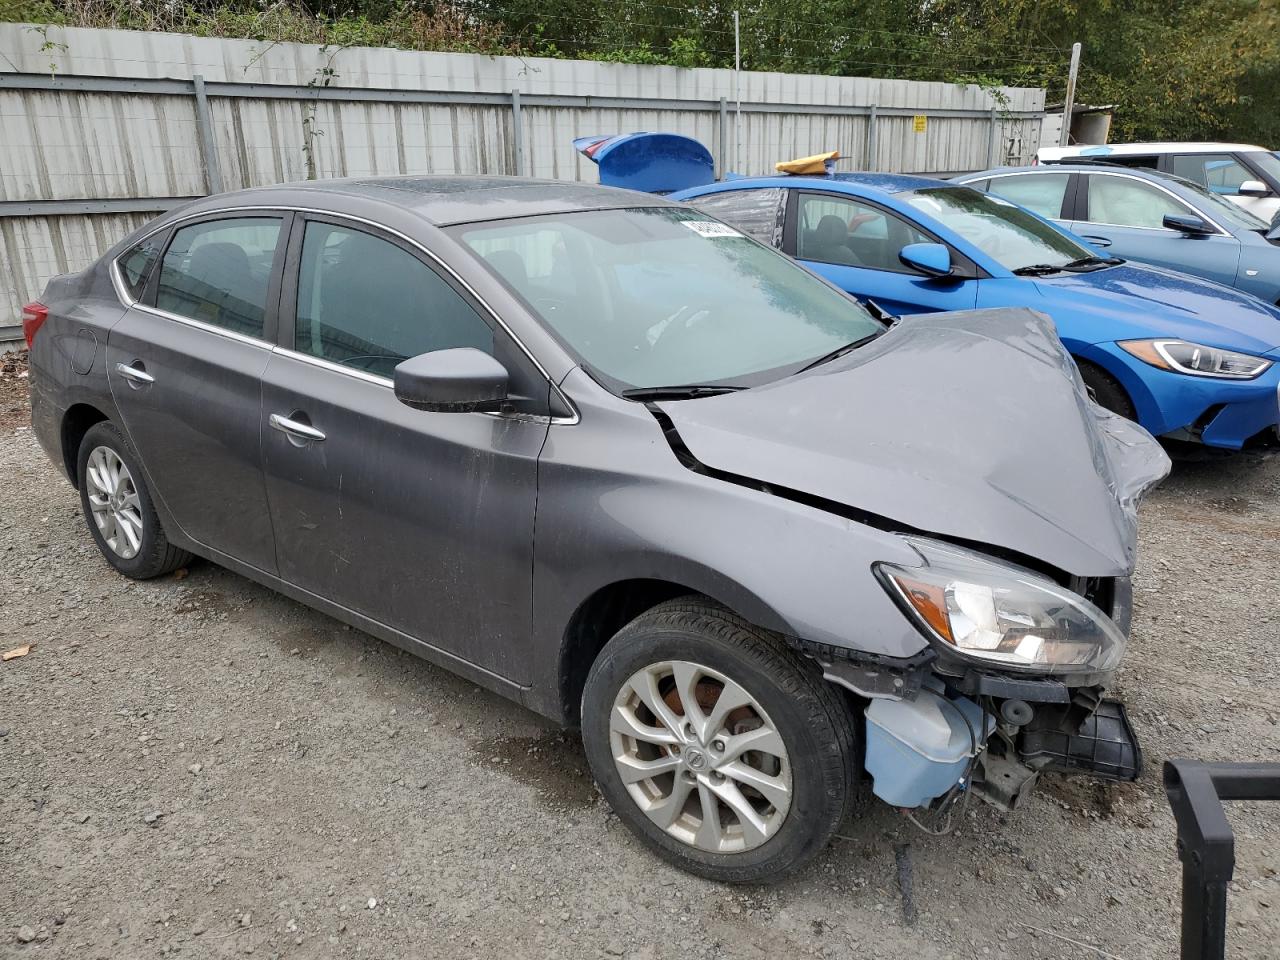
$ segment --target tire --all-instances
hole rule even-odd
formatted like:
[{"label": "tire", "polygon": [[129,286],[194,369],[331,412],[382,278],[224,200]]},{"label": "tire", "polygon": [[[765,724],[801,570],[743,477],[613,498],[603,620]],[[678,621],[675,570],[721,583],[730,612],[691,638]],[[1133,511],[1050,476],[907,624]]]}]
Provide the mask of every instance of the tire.
[{"label": "tire", "polygon": [[[83,438],[77,456],[77,476],[83,514],[90,534],[108,563],[119,572],[132,579],[145,580],[168,573],[189,562],[192,554],[170,544],[156,512],[137,457],[124,434],[111,421],[103,421],[90,428]],[[102,477],[110,475],[111,467],[124,467],[114,475],[120,478],[115,499],[104,492],[113,482]],[[95,517],[104,517],[102,526]],[[94,474],[90,474],[92,457]]]},{"label": "tire", "polygon": [[1109,373],[1094,363],[1076,358],[1076,361],[1083,381],[1097,403],[1106,409],[1131,421],[1138,421],[1136,409],[1124,387]]},{"label": "tire", "polygon": [[[818,668],[775,637],[709,600],[685,598],[661,604],[633,620],[608,642],[590,669],[582,700],[582,733],[586,755],[597,784],[617,815],[645,845],[672,864],[697,875],[721,882],[744,883],[775,879],[804,865],[823,849],[844,818],[856,775],[858,752],[854,718],[841,692],[823,679]],[[649,778],[625,782],[615,754],[630,766],[662,769]],[[698,709],[686,712],[679,688],[683,681]],[[675,797],[678,788],[688,792],[679,809],[662,801]],[[701,734],[683,729],[688,716],[704,727]],[[727,690],[735,708],[716,710]],[[734,759],[748,739],[759,747]],[[669,721],[647,706],[657,698]],[[752,806],[745,819],[735,812],[744,801]],[[705,811],[709,801],[717,812],[709,824]],[[675,742],[660,744],[642,738],[655,736]],[[636,677],[656,679],[652,688]]]}]

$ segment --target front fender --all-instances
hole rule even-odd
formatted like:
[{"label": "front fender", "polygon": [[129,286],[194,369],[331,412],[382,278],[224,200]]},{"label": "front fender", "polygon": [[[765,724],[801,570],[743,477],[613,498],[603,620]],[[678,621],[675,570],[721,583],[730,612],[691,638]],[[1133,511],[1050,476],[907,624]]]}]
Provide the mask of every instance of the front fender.
[{"label": "front fender", "polygon": [[540,463],[535,540],[534,603],[535,698],[554,688],[559,651],[569,622],[580,605],[602,587],[625,580],[658,580],[709,595],[761,627],[804,640],[892,657],[909,657],[925,647],[925,639],[905,618],[871,572],[875,561],[918,563],[918,556],[894,534],[762,490],[694,472],[679,463],[652,415],[640,404],[618,401],[585,408],[579,425],[552,426]]}]

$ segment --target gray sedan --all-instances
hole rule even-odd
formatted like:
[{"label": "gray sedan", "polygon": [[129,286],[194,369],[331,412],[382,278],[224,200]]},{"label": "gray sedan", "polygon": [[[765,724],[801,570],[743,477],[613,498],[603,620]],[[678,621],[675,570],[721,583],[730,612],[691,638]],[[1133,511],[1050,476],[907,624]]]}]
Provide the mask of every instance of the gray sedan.
[{"label": "gray sedan", "polygon": [[1022,309],[934,315],[889,323],[778,253],[683,205],[610,188],[492,178],[397,178],[274,187],[203,199],[143,227],[82,273],[58,278],[23,314],[31,355],[34,430],[80,492],[88,530],[107,561],[126,577],[157,577],[200,555],[437,663],[565,725],[580,726],[592,771],[613,808],[647,845],[690,871],[733,882],[776,876],[814,856],[841,822],[856,781],[868,777],[876,795],[936,827],[967,791],[1008,809],[1049,769],[1125,779],[1137,775],[1139,751],[1121,705],[1101,696],[1124,652],[1138,497],[1168,466],[1147,433],[1094,407],[1047,319]]}]

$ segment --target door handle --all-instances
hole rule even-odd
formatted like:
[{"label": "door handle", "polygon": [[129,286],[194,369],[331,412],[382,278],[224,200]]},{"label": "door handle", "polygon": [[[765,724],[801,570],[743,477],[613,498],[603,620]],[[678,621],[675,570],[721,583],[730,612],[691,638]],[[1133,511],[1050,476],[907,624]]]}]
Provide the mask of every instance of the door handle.
[{"label": "door handle", "polygon": [[154,383],[154,377],[141,368],[132,366],[125,363],[121,362],[116,364],[116,372],[126,379],[134,383],[139,384],[148,385]]},{"label": "door handle", "polygon": [[1103,248],[1108,247],[1112,245],[1112,241],[1104,237],[1089,235],[1081,235],[1084,240],[1095,246]]},{"label": "door handle", "polygon": [[274,429],[301,440],[318,442],[325,440],[326,436],[323,432],[308,424],[297,421],[283,415],[274,413],[269,416],[269,424]]}]

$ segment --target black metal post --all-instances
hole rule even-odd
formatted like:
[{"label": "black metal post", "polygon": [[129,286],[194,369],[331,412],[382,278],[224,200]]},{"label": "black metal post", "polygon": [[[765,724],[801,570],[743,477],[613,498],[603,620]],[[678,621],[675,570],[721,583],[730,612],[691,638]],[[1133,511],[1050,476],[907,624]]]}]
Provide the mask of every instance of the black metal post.
[{"label": "black metal post", "polygon": [[1223,960],[1225,953],[1227,887],[1234,870],[1234,836],[1221,802],[1225,800],[1280,800],[1280,764],[1235,764],[1174,760],[1164,764],[1164,786],[1177,823],[1179,857],[1183,864],[1181,960]]}]

